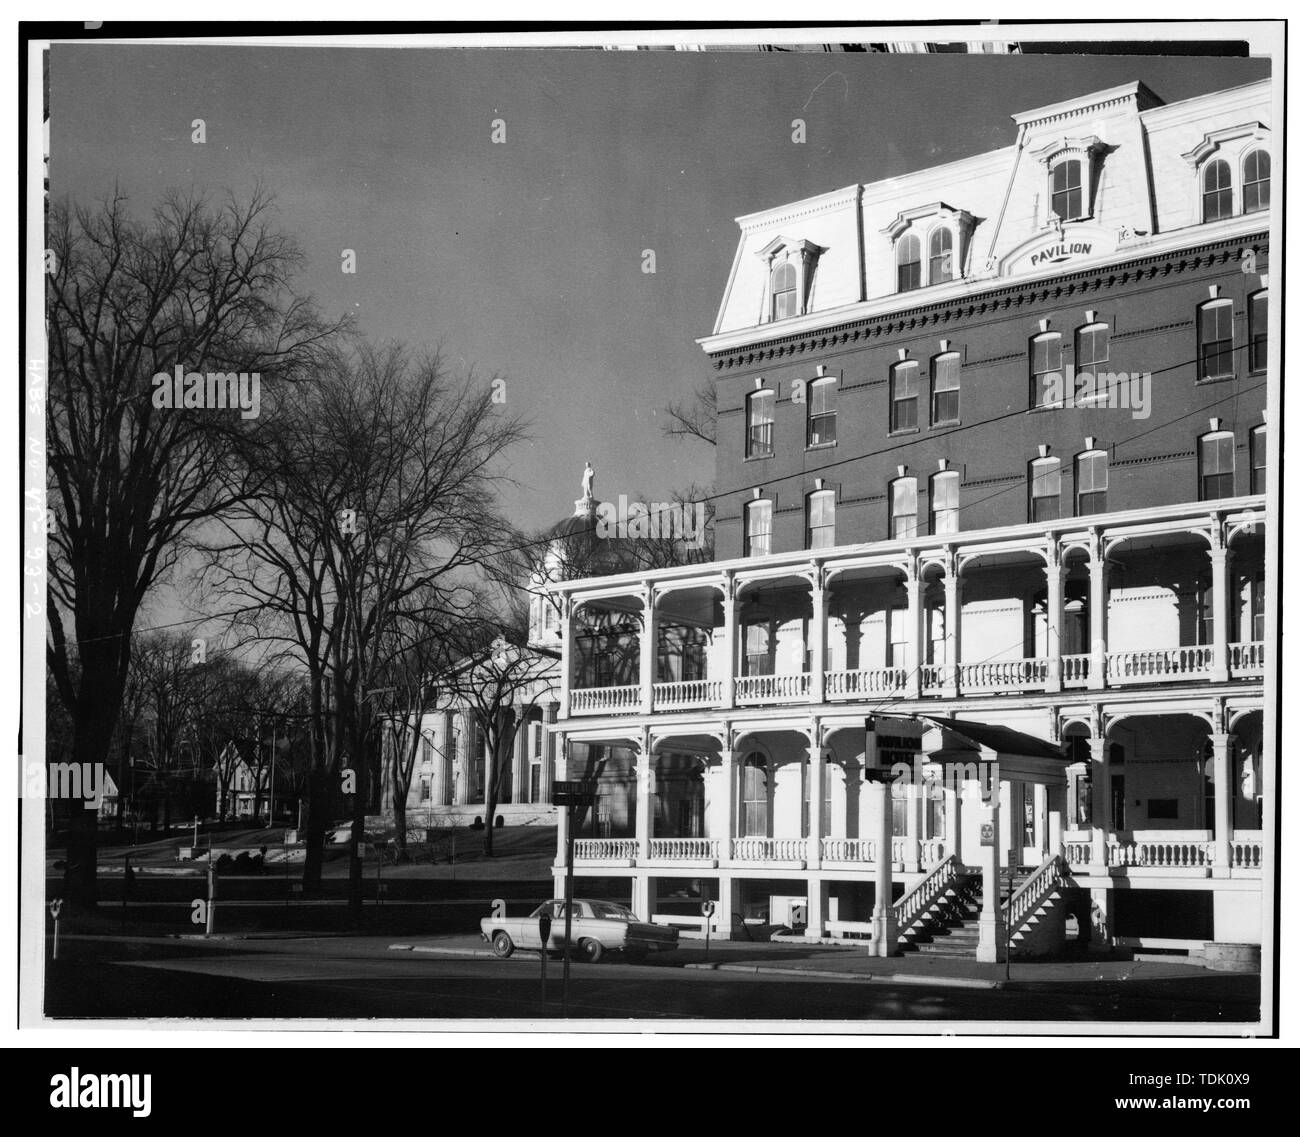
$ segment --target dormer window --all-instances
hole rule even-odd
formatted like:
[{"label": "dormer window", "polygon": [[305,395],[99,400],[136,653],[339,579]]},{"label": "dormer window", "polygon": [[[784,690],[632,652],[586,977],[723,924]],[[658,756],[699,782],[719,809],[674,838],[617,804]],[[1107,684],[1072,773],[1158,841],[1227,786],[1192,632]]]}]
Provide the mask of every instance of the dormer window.
[{"label": "dormer window", "polygon": [[767,320],[776,321],[788,319],[805,314],[808,310],[817,259],[824,250],[807,240],[789,240],[783,237],[777,237],[758,253],[768,265],[768,300],[765,306]]},{"label": "dormer window", "polygon": [[1227,161],[1220,159],[1208,163],[1203,176],[1202,207],[1202,221],[1211,222],[1233,216],[1233,208],[1231,172]]},{"label": "dormer window", "polygon": [[1248,153],[1243,164],[1243,209],[1246,214],[1269,208],[1270,199],[1270,175],[1271,161],[1268,152],[1257,148]]},{"label": "dormer window", "polygon": [[1047,173],[1047,222],[1069,222],[1091,217],[1095,211],[1104,158],[1113,148],[1094,135],[1079,137],[1058,137],[1050,139],[1030,152],[1041,162]]},{"label": "dormer window", "polygon": [[976,221],[970,213],[953,209],[940,201],[932,204],[902,211],[882,232],[893,244],[896,269],[897,291],[902,292],[952,281],[962,276],[969,243]]},{"label": "dormer window", "polygon": [[1084,216],[1083,195],[1082,162],[1078,159],[1068,159],[1058,163],[1052,170],[1051,208],[1056,217],[1064,221],[1072,220]]},{"label": "dormer window", "polygon": [[919,236],[910,232],[900,240],[897,247],[898,285],[899,292],[912,290],[921,287],[921,261]]}]

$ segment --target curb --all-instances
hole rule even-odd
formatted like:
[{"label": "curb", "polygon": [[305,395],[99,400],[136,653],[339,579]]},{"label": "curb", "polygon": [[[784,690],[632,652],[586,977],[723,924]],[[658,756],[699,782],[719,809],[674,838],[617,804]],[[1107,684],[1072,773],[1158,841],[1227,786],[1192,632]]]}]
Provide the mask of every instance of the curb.
[{"label": "curb", "polygon": [[785,977],[801,977],[856,982],[876,982],[914,985],[993,990],[1005,987],[1003,981],[968,978],[938,976],[932,977],[908,974],[880,975],[850,973],[812,969],[787,968],[759,965],[718,963],[688,963],[680,966],[687,969],[741,972],[748,974],[777,975]]},{"label": "curb", "polygon": [[406,943],[396,943],[388,945],[388,951],[406,951],[414,953],[434,954],[478,958],[496,958],[491,950],[480,949],[428,946]]}]

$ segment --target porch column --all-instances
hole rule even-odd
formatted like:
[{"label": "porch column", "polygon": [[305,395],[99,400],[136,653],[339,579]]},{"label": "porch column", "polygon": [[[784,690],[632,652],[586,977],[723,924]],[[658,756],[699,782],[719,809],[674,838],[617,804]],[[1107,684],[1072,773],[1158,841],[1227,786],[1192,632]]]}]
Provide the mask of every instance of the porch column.
[{"label": "porch column", "polygon": [[1232,745],[1236,737],[1229,733],[1214,733],[1209,736],[1213,747],[1213,769],[1215,808],[1214,868],[1227,870],[1231,865],[1232,809],[1234,790],[1232,771]]},{"label": "porch column", "polygon": [[[565,807],[556,807],[557,825],[557,851],[555,861],[556,867],[562,870],[565,866],[566,847],[569,823],[569,809]],[[555,735],[555,780],[563,780],[567,779],[568,763],[568,743],[566,734],[562,732]],[[563,896],[563,878],[557,878],[557,896]]]},{"label": "porch column", "polygon": [[809,759],[807,768],[809,783],[807,787],[808,815],[809,819],[805,859],[808,869],[818,869],[821,865],[821,841],[823,829],[825,759],[828,751],[825,747],[809,746],[808,751]]},{"label": "porch column", "polygon": [[724,826],[724,831],[719,837],[718,855],[719,866],[729,866],[732,862],[732,839],[737,835],[736,807],[737,771],[743,758],[742,752],[724,748],[720,755],[720,772]]},{"label": "porch column", "polygon": [[1058,560],[1053,563],[1048,563],[1045,569],[1047,592],[1047,626],[1046,631],[1047,663],[1047,692],[1057,692],[1062,689],[1061,656],[1061,631],[1063,623],[1063,592],[1062,585],[1063,567]]},{"label": "porch column", "polygon": [[1036,846],[1039,853],[1039,863],[1043,863],[1051,856],[1053,851],[1048,826],[1047,794],[1048,786],[1041,784],[1034,784],[1032,788],[1033,796],[1035,839]]},{"label": "porch column", "polygon": [[653,707],[653,686],[656,678],[658,629],[655,602],[655,591],[653,585],[646,585],[642,591],[643,612],[640,642],[640,698],[642,714],[651,714]]},{"label": "porch column", "polygon": [[807,883],[807,923],[804,934],[806,939],[819,940],[824,936],[829,897],[829,884],[819,876],[810,876]]},{"label": "porch column", "polygon": [[810,694],[812,703],[819,704],[824,702],[826,662],[826,592],[821,565],[817,562],[811,593],[812,611],[809,633],[810,667]]},{"label": "porch column", "polygon": [[966,782],[954,783],[951,788],[945,787],[945,814],[946,842],[950,853],[954,854],[958,864],[962,864],[962,838],[961,819],[963,798]]},{"label": "porch column", "polygon": [[1213,635],[1213,656],[1211,668],[1211,679],[1215,682],[1227,682],[1229,677],[1228,633],[1231,604],[1229,592],[1229,574],[1230,552],[1225,547],[1210,550],[1212,573]]},{"label": "porch column", "polygon": [[950,698],[958,696],[959,680],[961,605],[961,584],[955,557],[951,557],[945,561],[944,587],[945,591],[944,610],[945,659],[943,695]]},{"label": "porch column", "polygon": [[558,691],[558,713],[560,718],[568,719],[570,711],[570,691],[573,679],[572,664],[573,617],[575,605],[571,596],[563,595],[560,599],[561,655]]},{"label": "porch column", "polygon": [[1108,864],[1108,842],[1110,821],[1110,777],[1107,739],[1090,737],[1088,741],[1091,757],[1092,800],[1091,805],[1092,837],[1092,865],[1099,867]]},{"label": "porch column", "polygon": [[471,795],[471,787],[477,751],[477,724],[472,713],[462,713],[461,717],[462,727],[461,736],[465,745],[458,752],[459,770],[455,772],[456,776],[455,804],[460,805],[469,804]]},{"label": "porch column", "polygon": [[558,703],[548,703],[545,710],[545,725],[541,734],[542,760],[540,783],[540,802],[550,803],[555,776],[556,737],[546,727],[557,722]]},{"label": "porch column", "polygon": [[527,708],[522,705],[516,705],[513,709],[515,716],[516,727],[512,750],[511,793],[511,803],[517,804],[523,801],[528,769],[528,737],[529,724],[526,714]]},{"label": "porch column", "polygon": [[1102,690],[1106,685],[1105,673],[1108,599],[1108,576],[1106,563],[1098,545],[1092,552],[1092,557],[1089,563],[1089,595],[1090,651],[1088,689]]},{"label": "porch column", "polygon": [[923,779],[924,757],[919,753],[914,755],[910,776],[905,787],[905,836],[903,848],[903,871],[912,872],[920,871],[921,866],[920,851],[923,823],[926,786]]},{"label": "porch column", "polygon": [[637,758],[636,777],[635,827],[637,845],[637,864],[641,865],[649,861],[652,819],[651,798],[654,792],[653,757],[648,737],[643,737]]},{"label": "porch column", "polygon": [[879,791],[879,823],[877,828],[875,872],[875,900],[872,916],[872,956],[886,957],[895,953],[898,934],[897,921],[892,899],[892,848],[890,782],[887,771],[873,771]]},{"label": "porch column", "polygon": [[978,924],[979,934],[976,956],[978,962],[1000,962],[1006,949],[1006,930],[1001,909],[1000,892],[999,856],[1001,839],[999,785],[995,782],[987,802],[985,816],[992,829],[992,844],[981,847],[982,879],[982,905]]},{"label": "porch column", "polygon": [[435,767],[435,782],[436,792],[433,799],[438,805],[445,806],[454,804],[453,792],[455,782],[453,748],[456,744],[455,733],[455,716],[451,710],[442,712],[442,742],[441,753]]},{"label": "porch column", "polygon": [[907,622],[907,661],[908,673],[906,678],[905,697],[914,699],[919,698],[922,687],[921,681],[924,658],[923,651],[923,584],[919,577],[919,566],[913,561],[911,573],[906,583],[908,603]]},{"label": "porch column", "polygon": [[736,587],[734,578],[729,575],[725,579],[722,596],[725,648],[723,655],[723,665],[721,700],[722,707],[731,708],[735,706],[735,681],[739,648],[738,641],[738,622],[739,602],[735,595]]}]

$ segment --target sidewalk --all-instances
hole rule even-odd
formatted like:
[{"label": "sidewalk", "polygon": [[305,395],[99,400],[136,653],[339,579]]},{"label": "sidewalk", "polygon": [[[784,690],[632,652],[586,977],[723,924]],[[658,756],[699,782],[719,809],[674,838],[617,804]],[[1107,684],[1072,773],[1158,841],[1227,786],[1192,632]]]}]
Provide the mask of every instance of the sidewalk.
[{"label": "sidewalk", "polygon": [[[1051,983],[1081,984],[1091,981],[1121,981],[1129,979],[1195,979],[1219,974],[1185,961],[1115,960],[1106,958],[1050,961],[1012,960],[1010,982],[1006,982],[1006,966],[916,953],[882,959],[869,956],[864,948],[736,941],[713,942],[706,953],[703,941],[687,940],[677,950],[652,955],[644,966],[720,970],[854,982],[868,981],[962,988],[995,989]],[[450,935],[402,939],[389,944],[389,950],[456,956],[492,958],[490,949],[478,936]],[[535,963],[536,952],[518,951],[506,963],[521,959]]]}]

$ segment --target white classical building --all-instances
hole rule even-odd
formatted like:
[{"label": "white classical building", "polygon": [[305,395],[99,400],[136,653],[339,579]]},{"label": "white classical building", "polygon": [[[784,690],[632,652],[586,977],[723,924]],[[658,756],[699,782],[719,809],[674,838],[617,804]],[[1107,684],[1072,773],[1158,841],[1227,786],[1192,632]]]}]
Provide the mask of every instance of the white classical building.
[{"label": "white classical building", "polygon": [[[1015,145],[969,159],[747,215],[714,333],[700,341],[715,372],[719,403],[716,563],[553,584],[562,630],[556,777],[590,782],[597,809],[575,818],[577,892],[629,896],[639,915],[729,937],[756,923],[797,928],[810,938],[860,938],[882,955],[910,949],[968,952],[982,959],[1060,950],[1068,940],[1195,952],[1262,942],[1274,791],[1274,729],[1264,695],[1269,463],[1266,389],[1278,372],[1268,304],[1271,85],[1264,82],[1166,105],[1139,82],[1015,115]],[[1119,373],[1157,382],[1145,409],[1086,388],[1074,377]],[[561,817],[554,879],[562,894],[567,817]]]}]

